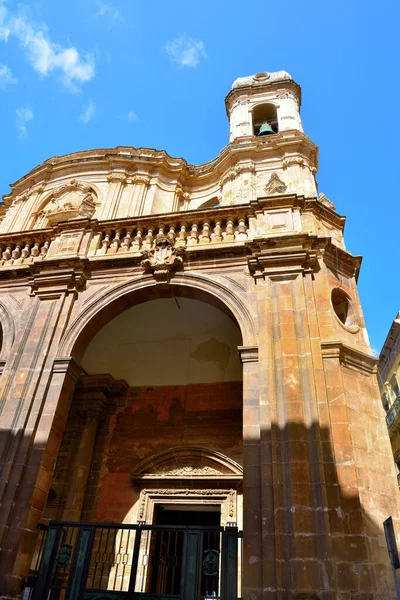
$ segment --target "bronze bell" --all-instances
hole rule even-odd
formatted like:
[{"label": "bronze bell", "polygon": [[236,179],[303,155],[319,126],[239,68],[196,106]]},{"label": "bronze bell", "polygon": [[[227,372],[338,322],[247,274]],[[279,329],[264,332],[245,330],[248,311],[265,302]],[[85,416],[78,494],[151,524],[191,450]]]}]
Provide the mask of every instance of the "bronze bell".
[{"label": "bronze bell", "polygon": [[269,123],[263,123],[261,126],[259,131],[257,135],[258,136],[270,135],[275,134],[275,131],[274,131]]}]

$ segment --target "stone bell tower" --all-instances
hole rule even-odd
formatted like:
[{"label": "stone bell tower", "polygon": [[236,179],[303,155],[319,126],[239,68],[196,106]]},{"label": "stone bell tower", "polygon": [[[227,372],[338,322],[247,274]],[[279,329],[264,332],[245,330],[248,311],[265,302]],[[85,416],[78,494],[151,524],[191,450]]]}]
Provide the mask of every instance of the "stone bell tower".
[{"label": "stone bell tower", "polygon": [[271,126],[271,133],[294,130],[303,131],[300,115],[301,89],[285,70],[273,73],[262,72],[251,76],[236,79],[227,100],[227,111],[230,123],[230,141],[245,137],[259,134],[260,127],[264,122]]}]

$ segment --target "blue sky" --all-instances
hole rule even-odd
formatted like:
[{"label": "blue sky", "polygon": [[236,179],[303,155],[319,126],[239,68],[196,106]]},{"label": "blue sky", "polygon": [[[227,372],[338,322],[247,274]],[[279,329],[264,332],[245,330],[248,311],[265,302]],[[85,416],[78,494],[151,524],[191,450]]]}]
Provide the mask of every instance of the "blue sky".
[{"label": "blue sky", "polygon": [[397,142],[400,138],[399,99],[399,35],[400,5],[397,1],[347,0],[304,0],[203,2],[124,0],[37,0],[24,3],[0,0],[0,77],[1,143],[0,193],[8,193],[10,184],[47,158],[83,149],[127,145],[164,149],[173,156],[180,156],[197,165],[214,158],[228,141],[228,127],[223,100],[235,78],[262,71],[287,70],[303,88],[302,118],[306,133],[320,146],[319,187],[347,218],[345,234],[348,250],[364,256],[359,288],[372,346],[379,351],[392,321],[400,307],[399,256],[398,245],[399,203]]}]

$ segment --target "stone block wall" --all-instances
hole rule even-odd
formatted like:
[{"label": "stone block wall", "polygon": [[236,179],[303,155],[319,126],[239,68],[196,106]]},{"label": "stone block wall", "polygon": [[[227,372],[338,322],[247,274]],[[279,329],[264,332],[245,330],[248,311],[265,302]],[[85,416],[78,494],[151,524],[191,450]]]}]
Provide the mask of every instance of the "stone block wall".
[{"label": "stone block wall", "polygon": [[[82,521],[124,522],[138,499],[138,492],[134,485],[131,474],[142,460],[173,447],[190,446],[212,448],[241,463],[242,459],[242,381],[212,384],[196,384],[184,386],[159,386],[128,389],[125,406],[119,407],[99,425],[82,512]],[[62,496],[55,499],[51,493],[45,513],[46,518],[62,518],[68,483],[72,468],[71,458],[79,444],[80,429],[76,409],[79,399],[74,397],[56,468],[52,486]]]}]

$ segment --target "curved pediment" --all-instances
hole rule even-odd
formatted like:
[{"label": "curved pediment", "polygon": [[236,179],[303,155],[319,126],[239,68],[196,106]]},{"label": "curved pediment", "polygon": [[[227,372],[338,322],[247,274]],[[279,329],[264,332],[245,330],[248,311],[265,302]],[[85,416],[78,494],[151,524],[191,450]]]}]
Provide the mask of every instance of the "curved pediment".
[{"label": "curved pediment", "polygon": [[36,228],[48,227],[61,221],[83,218],[91,218],[96,210],[97,196],[92,186],[85,184],[74,179],[67,184],[63,185],[48,196],[37,214]]},{"label": "curved pediment", "polygon": [[176,447],[151,456],[138,464],[135,470],[132,474],[133,480],[152,479],[156,479],[160,478],[167,479],[242,479],[243,468],[235,461],[223,454],[213,450],[199,447]]}]

